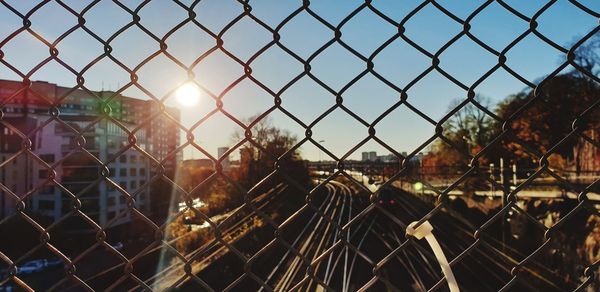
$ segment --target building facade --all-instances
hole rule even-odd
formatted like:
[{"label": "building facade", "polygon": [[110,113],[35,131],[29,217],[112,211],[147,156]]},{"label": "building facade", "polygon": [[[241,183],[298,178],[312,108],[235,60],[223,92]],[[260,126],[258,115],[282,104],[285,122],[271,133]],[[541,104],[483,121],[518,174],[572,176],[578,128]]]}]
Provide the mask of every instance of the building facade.
[{"label": "building facade", "polygon": [[[15,212],[14,194],[24,200],[27,212],[57,220],[73,209],[75,195],[81,203],[81,210],[102,226],[115,226],[131,220],[127,207],[129,195],[135,200],[135,206],[143,212],[149,213],[151,201],[150,188],[145,187],[155,171],[157,164],[147,157],[144,152],[159,160],[166,174],[174,173],[182,155],[168,155],[179,146],[179,130],[157,118],[150,123],[141,123],[159,108],[155,102],[127,97],[106,91],[92,92],[67,88],[44,82],[35,82],[26,90],[21,82],[0,80],[0,101],[8,102],[1,107],[4,116],[0,123],[0,217],[5,217]],[[23,152],[23,143],[31,141],[31,150],[35,156]],[[52,108],[48,102],[63,97],[58,108]],[[179,115],[177,110],[168,108],[168,112],[178,121]],[[136,145],[143,151],[130,147],[130,141],[134,136]],[[108,105],[111,119],[103,118]],[[104,169],[109,171],[107,180],[101,175]],[[58,122],[51,115],[59,111]],[[57,183],[51,181],[53,176]]]},{"label": "building facade", "polygon": [[373,161],[371,162],[377,161],[378,155],[377,157],[377,152],[373,151],[368,151],[370,152],[362,152],[362,156],[361,159],[363,161]]}]

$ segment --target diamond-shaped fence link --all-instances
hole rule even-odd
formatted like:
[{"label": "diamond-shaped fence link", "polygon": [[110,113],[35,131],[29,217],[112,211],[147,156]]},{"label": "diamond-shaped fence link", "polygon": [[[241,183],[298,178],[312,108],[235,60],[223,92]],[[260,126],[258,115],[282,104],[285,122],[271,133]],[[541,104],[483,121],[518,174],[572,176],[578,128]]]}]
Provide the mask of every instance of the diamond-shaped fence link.
[{"label": "diamond-shaped fence link", "polygon": [[[7,32],[0,42],[0,69],[15,80],[0,82],[0,228],[0,287],[69,291],[88,290],[269,290],[442,290],[452,285],[440,268],[439,259],[424,241],[405,234],[409,223],[431,224],[461,290],[597,290],[599,227],[594,221],[598,213],[598,108],[600,104],[597,68],[589,63],[595,52],[580,50],[597,39],[598,25],[565,47],[538,28],[540,18],[559,5],[567,5],[597,22],[600,16],[599,6],[576,1],[547,1],[528,16],[509,1],[477,1],[465,16],[456,14],[447,1],[424,1],[408,7],[410,11],[398,20],[377,1],[358,2],[338,21],[333,21],[309,1],[300,1],[280,19],[262,16],[252,9],[262,1],[232,1],[226,14],[214,16],[198,15],[198,9],[211,1],[39,1],[22,10],[12,1],[0,0],[0,8],[22,23]],[[431,135],[407,154],[388,142],[377,126],[401,107],[433,129]],[[532,38],[563,56],[541,80],[532,81],[515,70],[509,52]],[[496,60],[472,82],[466,83],[442,65],[443,54],[467,39]],[[411,97],[411,88],[431,85],[428,74],[435,72],[465,95],[441,118],[433,117]],[[377,70],[375,59],[398,40],[430,64],[404,84]],[[398,98],[370,122],[343,99],[366,76],[373,77],[381,87],[394,92]],[[343,113],[363,130],[355,135],[363,138],[340,155],[313,134],[334,112]],[[492,6],[522,23],[524,30],[499,48],[475,33],[474,19],[493,17],[485,14]],[[500,114],[478,97],[479,86],[501,70],[527,88]],[[311,120],[300,115],[281,98],[302,80],[309,80],[330,96],[330,106]],[[368,54],[344,36],[350,24],[366,12],[393,32]],[[249,120],[228,108],[226,95],[246,82],[265,92],[273,102]],[[460,28],[454,35],[438,34],[443,43],[433,51],[407,30],[412,20],[435,13]],[[182,123],[179,111],[167,105],[183,86],[197,87],[215,105],[188,125]],[[301,70],[276,87],[253,71],[263,55],[272,49],[279,50]],[[215,156],[201,144],[203,128],[219,115],[240,130],[232,146]],[[560,90],[561,99],[577,104],[562,116],[550,117],[559,128],[540,129],[558,133],[559,139],[546,140],[522,134],[534,131],[530,119],[556,108],[551,95]],[[197,69],[218,54],[242,71],[230,81],[213,73],[224,87],[218,91],[197,80]],[[167,92],[156,91],[152,81],[140,80],[141,72],[159,60],[186,72],[187,81],[168,85]],[[213,43],[189,60],[172,52],[170,38],[189,27]],[[338,71],[328,77],[314,72],[325,54],[335,46],[362,65],[355,73]],[[302,34],[302,30],[287,30],[300,17],[320,27],[327,38],[312,49],[306,33],[306,47],[296,48],[281,40],[288,34]],[[477,111],[483,127],[491,123],[494,129],[483,140],[466,135],[461,142],[452,137],[457,117]],[[206,156],[209,170],[201,179],[184,182],[176,177],[186,148]],[[98,91],[85,80],[95,68],[109,63],[113,74],[125,74],[130,80],[113,91]],[[10,58],[6,48],[25,36],[25,46],[42,46],[48,53],[40,60],[30,57],[31,68]],[[106,3],[114,4],[108,19],[123,13],[129,20],[110,31],[89,25],[90,18]],[[269,35],[269,41],[251,49],[240,49],[228,34],[241,27]],[[156,2],[172,5],[181,11],[182,19],[162,19],[158,28],[143,12]],[[301,129],[304,136],[296,141],[264,125],[277,113]],[[349,158],[372,143],[391,152],[391,162],[363,162]],[[77,33],[89,40],[74,51],[99,53],[83,64],[73,62],[64,41]],[[124,57],[114,44],[135,29],[139,34],[134,41],[149,42],[146,52],[133,51]],[[58,87],[33,80],[37,73],[52,65],[57,75],[77,82],[73,87]],[[532,163],[512,180],[509,160],[490,165],[490,157],[525,155]],[[219,214],[210,213],[198,198],[207,193],[237,202]],[[425,152],[436,144],[444,154],[458,156],[456,164],[441,166],[426,162]],[[55,37],[34,22],[40,15],[62,24],[60,16],[74,19]],[[592,166],[570,172],[557,166],[557,155],[574,152],[579,162]],[[549,181],[563,192],[553,199],[527,195],[535,185],[551,188]],[[300,147],[313,147],[328,159],[310,162],[298,159]],[[484,191],[491,197],[465,199],[469,206],[459,206],[457,197]],[[240,171],[232,172],[229,158],[239,153]],[[124,96],[133,89],[147,99],[142,101]],[[555,81],[562,78],[575,84],[568,89]],[[303,178],[296,169],[310,169],[311,178]],[[353,74],[341,86],[333,85],[349,74]],[[55,16],[44,10],[52,5]],[[52,149],[52,156],[40,149]],[[226,66],[224,60],[213,67]],[[143,179],[124,180],[125,176]]]}]

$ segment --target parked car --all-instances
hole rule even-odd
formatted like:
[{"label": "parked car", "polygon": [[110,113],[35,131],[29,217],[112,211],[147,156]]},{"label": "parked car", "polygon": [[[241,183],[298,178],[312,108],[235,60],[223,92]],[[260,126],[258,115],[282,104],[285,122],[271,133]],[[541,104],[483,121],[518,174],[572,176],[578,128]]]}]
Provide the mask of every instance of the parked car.
[{"label": "parked car", "polygon": [[124,246],[122,242],[118,242],[115,244],[111,246],[117,250],[121,250]]},{"label": "parked car", "polygon": [[48,261],[45,259],[41,259],[39,260],[35,260],[24,263],[23,265],[17,268],[17,274],[22,274],[26,275],[34,273],[43,271],[48,265]]}]

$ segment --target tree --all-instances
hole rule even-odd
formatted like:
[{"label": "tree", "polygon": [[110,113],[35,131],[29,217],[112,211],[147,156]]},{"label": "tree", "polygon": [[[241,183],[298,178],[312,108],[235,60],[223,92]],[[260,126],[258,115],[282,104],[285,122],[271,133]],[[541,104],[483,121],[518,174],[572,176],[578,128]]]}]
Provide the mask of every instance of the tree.
[{"label": "tree", "polygon": [[[541,93],[533,104],[529,105],[510,125],[514,134],[528,145],[540,153],[545,153],[564,138],[572,129],[573,121],[590,106],[600,98],[600,87],[588,78],[582,77],[575,74],[562,74],[546,80],[541,89]],[[577,173],[581,172],[583,140],[574,138],[566,141],[554,152],[564,159],[571,161]],[[521,108],[529,101],[535,97],[532,89],[507,97],[498,107],[498,114],[502,119],[506,119]],[[532,155],[525,146],[515,141],[507,141],[504,145],[508,151],[514,154],[517,159],[524,159],[531,160]],[[600,116],[597,112],[589,115],[584,119],[579,119],[579,127],[585,131],[595,130],[600,120]]]},{"label": "tree", "polygon": [[[485,112],[470,102],[453,115],[444,125],[444,137],[451,141],[453,145],[440,140],[433,146],[433,153],[439,153],[439,157],[434,160],[448,167],[466,167],[468,160],[465,154],[467,153],[473,155],[487,145],[495,135],[495,121]],[[488,98],[478,95],[474,99],[484,107],[489,108],[491,103]],[[463,100],[456,99],[450,104],[449,111],[457,107]]]},{"label": "tree", "polygon": [[[432,145],[431,152],[423,157],[422,169],[424,177],[431,179],[449,178],[461,175],[468,169],[470,160],[467,155],[475,155],[490,143],[497,133],[497,125],[494,120],[483,110],[472,103],[468,103],[459,110],[450,118],[443,125],[444,130],[443,135],[449,142],[442,140],[438,140]],[[472,194],[476,189],[481,189],[486,182],[484,177],[479,172],[465,180],[462,189],[467,194]],[[474,98],[479,104],[486,108],[490,108],[490,99],[479,95]],[[490,160],[489,153],[494,154],[494,151],[486,151],[485,155],[480,158],[478,162],[482,165],[487,164]],[[450,104],[449,111],[451,111],[462,103],[462,100],[456,99]]]},{"label": "tree", "polygon": [[[575,53],[575,57],[574,61],[585,70],[589,72],[594,76],[598,76],[600,72],[600,35],[595,35],[589,39],[576,49]],[[577,70],[572,70],[571,74],[580,77],[588,77]],[[575,43],[571,44],[574,45]]]},{"label": "tree", "polygon": [[189,192],[196,187],[199,183],[203,181],[207,178],[214,173],[213,167],[199,167],[188,165],[188,166],[184,165],[180,167],[179,174],[176,179],[177,179],[177,184],[182,187],[185,191]]},{"label": "tree", "polygon": [[[240,166],[236,171],[235,175],[238,182],[248,189],[252,188],[260,181],[274,171],[277,163],[279,168],[280,173],[284,173],[303,186],[308,186],[310,181],[308,169],[301,156],[297,150],[288,152],[297,143],[297,139],[286,130],[280,129],[274,126],[269,118],[263,118],[251,127],[252,135],[251,139],[257,144],[245,143],[240,149]],[[281,182],[286,182],[281,175],[275,178],[264,185],[261,189],[265,190],[272,187]],[[239,141],[243,138],[242,133],[238,132],[234,134],[234,140]],[[248,119],[246,125],[259,118],[255,116]]]}]

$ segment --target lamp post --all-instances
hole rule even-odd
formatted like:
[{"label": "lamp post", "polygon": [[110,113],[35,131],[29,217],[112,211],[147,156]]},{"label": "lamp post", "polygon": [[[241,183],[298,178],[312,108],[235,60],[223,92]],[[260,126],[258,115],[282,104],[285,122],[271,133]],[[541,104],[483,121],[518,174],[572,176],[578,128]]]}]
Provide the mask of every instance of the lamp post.
[{"label": "lamp post", "polygon": [[[319,177],[319,183],[321,180],[323,176],[324,178],[324,168],[322,164],[322,152],[323,152],[321,148],[319,148],[319,170],[320,168]],[[325,142],[325,140],[319,140],[318,143],[320,144]]]},{"label": "lamp post", "polygon": [[[323,153],[322,149],[319,148],[319,162],[322,162],[322,151]],[[325,140],[319,140],[318,143],[320,144],[325,142]]]},{"label": "lamp post", "polygon": [[420,182],[415,182],[413,186],[414,190],[418,193],[419,192],[421,192],[422,197],[424,195],[424,191],[423,184]]},{"label": "lamp post", "polygon": [[491,192],[490,197],[493,198],[495,194],[494,183],[496,182],[495,179],[495,173],[494,175],[495,168],[494,170],[495,165],[494,163],[490,163],[489,168],[490,177],[493,182],[493,183],[490,184],[490,190]]}]

